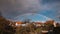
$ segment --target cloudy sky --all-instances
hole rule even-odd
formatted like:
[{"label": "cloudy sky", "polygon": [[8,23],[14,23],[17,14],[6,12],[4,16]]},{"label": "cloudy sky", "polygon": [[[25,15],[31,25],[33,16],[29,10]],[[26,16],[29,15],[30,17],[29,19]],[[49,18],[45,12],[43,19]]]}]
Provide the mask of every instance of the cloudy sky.
[{"label": "cloudy sky", "polygon": [[34,13],[41,14],[48,17],[53,19],[57,21],[60,21],[59,16],[60,18],[60,0],[0,0],[0,12],[1,12],[3,17],[11,19],[15,18],[16,16],[28,13]]}]

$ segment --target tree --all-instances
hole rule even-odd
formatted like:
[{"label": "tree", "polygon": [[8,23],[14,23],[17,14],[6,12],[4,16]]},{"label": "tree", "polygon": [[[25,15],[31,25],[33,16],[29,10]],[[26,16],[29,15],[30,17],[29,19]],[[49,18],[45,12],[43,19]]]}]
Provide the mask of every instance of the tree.
[{"label": "tree", "polygon": [[48,30],[53,29],[54,25],[53,26],[54,20],[49,20],[48,22],[47,20],[45,24],[48,29]]},{"label": "tree", "polygon": [[7,20],[1,16],[0,19],[0,34],[13,34],[14,32],[13,33],[14,30],[12,26],[9,26],[10,22],[10,21]]}]

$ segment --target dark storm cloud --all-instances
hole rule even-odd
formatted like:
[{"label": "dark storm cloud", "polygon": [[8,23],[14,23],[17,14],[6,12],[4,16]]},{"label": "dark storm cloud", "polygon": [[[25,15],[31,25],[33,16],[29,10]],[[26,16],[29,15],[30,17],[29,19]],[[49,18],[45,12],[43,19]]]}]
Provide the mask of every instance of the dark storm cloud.
[{"label": "dark storm cloud", "polygon": [[37,0],[32,0],[34,1],[30,0],[0,0],[0,9],[2,13],[3,16],[7,18],[12,18],[17,16],[18,15],[26,13],[35,12],[39,10],[40,8],[39,9],[40,6]]},{"label": "dark storm cloud", "polygon": [[56,3],[60,2],[60,0],[42,0],[42,3],[45,4],[50,3],[50,4],[55,2]]},{"label": "dark storm cloud", "polygon": [[[6,17],[10,15],[14,10],[15,12],[14,1],[10,0],[0,0],[0,11],[1,11],[3,16]],[[13,12],[12,16],[14,14]]]},{"label": "dark storm cloud", "polygon": [[[8,18],[10,19],[15,17],[23,12],[20,9],[19,10],[17,10],[18,7],[17,7],[17,2],[15,0],[0,0],[0,11],[1,11],[3,17],[4,16],[5,18]],[[19,6],[19,8],[21,7]],[[20,11],[19,11],[20,10]]]},{"label": "dark storm cloud", "polygon": [[[41,12],[42,12],[42,15],[43,13],[46,13],[47,15],[44,15],[49,17],[51,16],[51,18],[53,18],[52,16],[54,15],[55,16],[54,18],[56,18],[56,16],[59,16],[60,14],[59,12],[60,12],[60,0],[0,0],[0,10],[2,12],[2,14],[5,18],[13,19],[14,17],[18,16],[18,15],[25,14],[25,13],[38,13],[39,12],[41,14]],[[52,13],[51,15],[47,13],[51,10],[51,12],[50,13]],[[43,11],[42,11],[43,10]],[[48,12],[47,11],[48,11]],[[53,12],[52,12],[53,11]]]},{"label": "dark storm cloud", "polygon": [[0,12],[0,16],[2,16],[1,10]]}]

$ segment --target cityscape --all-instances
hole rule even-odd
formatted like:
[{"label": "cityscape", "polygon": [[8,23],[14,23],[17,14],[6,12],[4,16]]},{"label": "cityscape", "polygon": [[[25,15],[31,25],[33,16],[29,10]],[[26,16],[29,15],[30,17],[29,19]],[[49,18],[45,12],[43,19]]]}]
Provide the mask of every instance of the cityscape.
[{"label": "cityscape", "polygon": [[0,0],[0,34],[60,34],[60,0]]},{"label": "cityscape", "polygon": [[26,19],[26,20],[22,22],[23,21],[19,21],[13,22],[6,19],[1,16],[0,19],[0,34],[60,34],[60,23],[58,23],[53,20],[49,20],[44,23],[40,22],[30,22],[30,19]]}]

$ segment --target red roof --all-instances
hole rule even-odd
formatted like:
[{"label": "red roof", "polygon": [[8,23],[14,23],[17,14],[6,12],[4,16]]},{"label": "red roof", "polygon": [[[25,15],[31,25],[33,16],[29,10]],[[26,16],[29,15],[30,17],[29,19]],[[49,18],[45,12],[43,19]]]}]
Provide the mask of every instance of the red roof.
[{"label": "red roof", "polygon": [[22,22],[15,22],[18,24],[22,24]]}]

